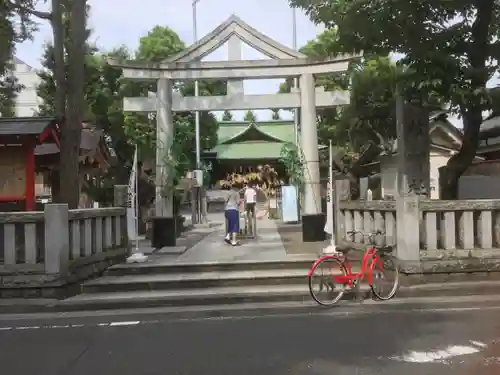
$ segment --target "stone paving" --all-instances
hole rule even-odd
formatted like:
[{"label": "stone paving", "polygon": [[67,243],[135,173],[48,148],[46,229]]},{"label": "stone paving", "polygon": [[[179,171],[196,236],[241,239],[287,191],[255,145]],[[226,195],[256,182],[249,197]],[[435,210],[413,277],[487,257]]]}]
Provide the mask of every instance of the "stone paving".
[{"label": "stone paving", "polygon": [[178,241],[180,246],[173,248],[164,248],[158,251],[154,251],[146,246],[141,248],[145,253],[149,254],[149,259],[148,263],[167,264],[176,262],[187,263],[212,262],[216,263],[246,261],[254,262],[262,261],[283,260],[293,258],[300,258],[300,254],[289,255],[286,251],[281,238],[278,232],[276,221],[264,218],[257,221],[258,230],[256,239],[249,239],[241,240],[240,245],[234,247],[223,242],[225,231],[223,213],[211,213],[209,219],[211,225],[200,226],[195,228],[183,235],[183,237],[195,237],[194,233],[203,234],[197,238],[195,244],[190,244],[187,249],[182,244],[182,238]]},{"label": "stone paving", "polygon": [[239,246],[234,247],[223,242],[225,226],[220,226],[211,234],[187,251],[178,257],[176,261],[185,262],[192,262],[199,261],[204,262],[211,261],[215,262],[277,260],[285,259],[287,256],[282,242],[277,230],[276,223],[272,220],[266,219],[262,219],[257,221],[257,239],[242,240]]}]

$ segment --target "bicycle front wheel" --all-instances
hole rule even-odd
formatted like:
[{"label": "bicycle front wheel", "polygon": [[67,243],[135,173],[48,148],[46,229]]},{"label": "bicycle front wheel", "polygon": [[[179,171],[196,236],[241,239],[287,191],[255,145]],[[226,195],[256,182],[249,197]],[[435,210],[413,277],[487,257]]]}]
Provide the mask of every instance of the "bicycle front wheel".
[{"label": "bicycle front wheel", "polygon": [[372,282],[370,286],[373,293],[379,300],[388,300],[394,297],[399,287],[399,269],[397,261],[393,256],[387,255],[383,255],[375,260],[372,270]]},{"label": "bicycle front wheel", "polygon": [[314,265],[310,273],[309,280],[309,290],[312,298],[319,304],[323,306],[331,306],[338,302],[342,297],[345,291],[346,286],[335,282],[334,276],[347,276],[347,270],[341,261],[335,257],[324,257],[321,261]]}]

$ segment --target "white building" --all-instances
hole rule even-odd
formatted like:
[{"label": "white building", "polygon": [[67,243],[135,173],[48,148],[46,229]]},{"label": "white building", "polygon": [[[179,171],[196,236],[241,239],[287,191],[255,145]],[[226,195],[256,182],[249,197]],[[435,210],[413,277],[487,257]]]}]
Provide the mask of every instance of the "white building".
[{"label": "white building", "polygon": [[34,116],[42,99],[37,97],[36,88],[40,81],[40,79],[35,69],[23,61],[14,56],[14,69],[13,73],[17,78],[19,84],[23,86],[22,91],[18,93],[16,100],[16,116],[21,117],[27,117]]}]

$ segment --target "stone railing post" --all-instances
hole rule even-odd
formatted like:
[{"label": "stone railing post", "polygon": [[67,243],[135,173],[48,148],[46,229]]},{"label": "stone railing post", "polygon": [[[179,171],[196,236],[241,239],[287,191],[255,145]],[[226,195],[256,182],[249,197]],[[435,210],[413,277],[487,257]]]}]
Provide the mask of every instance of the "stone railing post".
[{"label": "stone railing post", "polygon": [[349,180],[335,180],[335,185],[333,191],[333,197],[334,219],[334,226],[335,240],[336,244],[337,244],[345,240],[345,219],[344,215],[340,209],[340,202],[344,200],[348,200],[349,198],[350,185]]},{"label": "stone railing post", "polygon": [[418,196],[413,195],[411,196],[401,196],[396,198],[396,255],[401,264],[402,270],[411,273],[417,271],[420,266],[420,223],[419,200]]},{"label": "stone railing post", "polygon": [[69,229],[68,204],[46,204],[44,211],[45,235],[45,271],[49,274],[62,274],[66,272],[68,267],[70,246],[69,239]]},{"label": "stone railing post", "polygon": [[[128,208],[128,185],[114,185],[114,207],[122,207],[126,209]],[[125,216],[121,217],[120,223],[122,239],[121,240],[122,243],[120,245],[125,246],[129,246],[128,225],[134,225],[134,223],[128,223],[127,213]],[[136,209],[139,210],[139,207]]]},{"label": "stone railing post", "polygon": [[128,203],[128,186],[126,185],[115,185],[114,188],[114,206],[117,207],[127,207]]}]

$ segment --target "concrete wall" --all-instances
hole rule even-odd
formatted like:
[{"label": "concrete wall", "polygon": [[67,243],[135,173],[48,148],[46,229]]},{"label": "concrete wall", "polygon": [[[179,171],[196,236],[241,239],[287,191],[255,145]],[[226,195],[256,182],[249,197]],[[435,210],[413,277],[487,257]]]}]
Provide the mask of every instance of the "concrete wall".
[{"label": "concrete wall", "polygon": [[36,71],[31,66],[17,59],[15,61],[15,69],[13,73],[18,78],[18,83],[24,86],[22,90],[18,95],[16,99],[16,116],[21,117],[27,117],[34,116],[38,109],[38,105],[41,104],[41,99],[36,96],[36,88],[40,81]]},{"label": "concrete wall", "polygon": [[396,158],[394,155],[385,155],[380,157],[381,184],[381,194],[383,198],[389,196],[395,197],[397,193],[397,174],[398,176]]},{"label": "concrete wall", "polygon": [[500,199],[500,176],[484,176],[479,175],[475,176],[462,176],[459,181],[459,186],[458,199],[462,200],[465,199]]},{"label": "concrete wall", "polygon": [[[380,158],[382,192],[382,196],[389,196],[387,195],[395,196],[397,192],[397,176],[398,174],[397,170],[396,155],[385,155]],[[450,156],[433,150],[430,155],[430,184],[431,186],[430,199],[439,199],[439,168],[447,164]]]},{"label": "concrete wall", "polygon": [[432,151],[430,157],[430,178],[431,192],[430,199],[439,199],[439,168],[440,168],[446,165],[451,155],[446,155],[443,153]]}]

